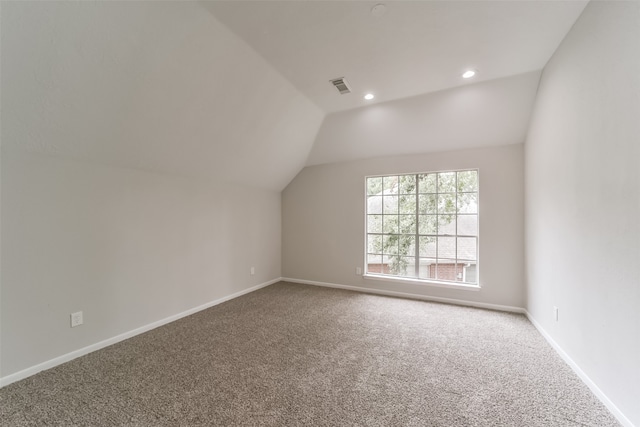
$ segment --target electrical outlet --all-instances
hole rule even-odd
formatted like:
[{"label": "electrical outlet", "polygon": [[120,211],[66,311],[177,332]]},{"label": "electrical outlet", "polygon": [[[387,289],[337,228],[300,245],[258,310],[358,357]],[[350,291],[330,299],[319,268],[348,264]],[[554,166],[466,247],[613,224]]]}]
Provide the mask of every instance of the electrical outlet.
[{"label": "electrical outlet", "polygon": [[83,313],[84,312],[81,311],[73,313],[70,315],[71,321],[71,326],[72,328],[83,324]]},{"label": "electrical outlet", "polygon": [[554,319],[557,323],[559,319],[559,310],[557,306],[554,306],[553,309],[553,313]]},{"label": "electrical outlet", "polygon": [[255,267],[251,267],[250,270],[250,275],[255,275]]},{"label": "electrical outlet", "polygon": [[356,267],[356,275],[362,275],[362,268],[360,267]]}]

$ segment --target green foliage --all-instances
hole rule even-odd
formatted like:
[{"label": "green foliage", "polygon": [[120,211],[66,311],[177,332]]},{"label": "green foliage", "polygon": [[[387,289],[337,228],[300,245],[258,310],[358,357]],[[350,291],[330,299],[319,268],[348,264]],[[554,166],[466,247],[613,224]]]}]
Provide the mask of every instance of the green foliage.
[{"label": "green foliage", "polygon": [[436,180],[437,178],[437,174],[419,174],[418,177],[419,193],[435,193],[437,184]]},{"label": "green foliage", "polygon": [[384,195],[391,194],[397,194],[398,192],[398,176],[386,176],[382,178],[383,180],[383,193]]},{"label": "green foliage", "polygon": [[404,175],[399,177],[399,187],[398,194],[415,194],[416,184],[416,175]]},{"label": "green foliage", "polygon": [[438,179],[437,187],[438,193],[456,193],[456,172],[445,172],[443,173],[437,173]]},{"label": "green foliage", "polygon": [[458,184],[458,192],[478,192],[478,175],[477,171],[463,171],[457,172]]},{"label": "green foliage", "polygon": [[399,198],[399,213],[407,215],[415,215],[416,207],[416,195],[400,195]]},{"label": "green foliage", "polygon": [[375,177],[373,178],[367,178],[367,195],[377,195],[381,193],[382,191],[382,177]]}]

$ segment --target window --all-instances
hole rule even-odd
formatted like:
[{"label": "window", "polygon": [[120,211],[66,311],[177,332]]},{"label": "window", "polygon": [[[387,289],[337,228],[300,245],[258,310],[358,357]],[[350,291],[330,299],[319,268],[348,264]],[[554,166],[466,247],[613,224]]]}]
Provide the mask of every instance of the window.
[{"label": "window", "polygon": [[366,274],[388,276],[418,280],[477,285],[478,281],[478,170],[466,170],[415,174],[366,177]]}]

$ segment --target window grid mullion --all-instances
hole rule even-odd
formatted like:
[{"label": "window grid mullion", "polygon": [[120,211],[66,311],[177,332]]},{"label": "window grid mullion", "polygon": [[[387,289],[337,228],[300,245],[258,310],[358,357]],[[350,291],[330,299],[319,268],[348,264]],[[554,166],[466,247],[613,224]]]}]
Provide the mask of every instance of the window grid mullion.
[{"label": "window grid mullion", "polygon": [[[439,178],[439,174],[436,174],[436,189],[435,187],[436,195],[436,235],[439,235]],[[439,248],[440,240],[437,236],[435,240],[436,242],[436,252],[435,265],[436,263],[435,274],[437,280],[439,277]]]},{"label": "window grid mullion", "polygon": [[415,230],[414,237],[415,244],[414,257],[414,271],[415,277],[420,278],[420,256],[419,249],[420,245],[419,228],[419,183],[418,174],[414,175],[416,185],[414,189],[415,191]]},{"label": "window grid mullion", "polygon": [[455,180],[455,213],[456,211],[455,218],[456,223],[455,230],[455,235],[454,239],[455,243],[455,254],[454,275],[454,281],[457,281],[458,277],[457,275],[458,259],[458,236],[457,238],[458,232],[458,192],[458,174],[456,171],[455,175],[456,179]]}]

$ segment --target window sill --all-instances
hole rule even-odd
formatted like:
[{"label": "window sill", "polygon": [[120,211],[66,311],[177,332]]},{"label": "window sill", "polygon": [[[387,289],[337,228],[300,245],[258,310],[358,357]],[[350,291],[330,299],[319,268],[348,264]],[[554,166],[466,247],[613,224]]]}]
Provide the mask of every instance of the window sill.
[{"label": "window sill", "polygon": [[458,284],[449,282],[445,282],[421,279],[402,278],[384,275],[364,274],[363,278],[370,280],[393,282],[399,283],[412,284],[453,289],[461,290],[478,291],[481,289],[480,285],[463,284],[463,283]]}]

